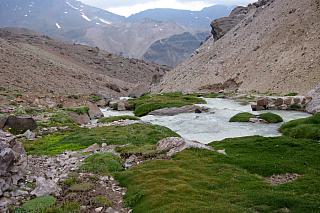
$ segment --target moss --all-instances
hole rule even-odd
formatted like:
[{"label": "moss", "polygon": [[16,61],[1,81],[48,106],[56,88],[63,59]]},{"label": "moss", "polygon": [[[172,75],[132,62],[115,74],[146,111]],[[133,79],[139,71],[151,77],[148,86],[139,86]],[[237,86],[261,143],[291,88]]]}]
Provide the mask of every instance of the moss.
[{"label": "moss", "polygon": [[103,206],[108,207],[112,206],[112,202],[106,197],[101,195],[99,196],[97,196],[93,198],[93,203],[98,206]]},{"label": "moss", "polygon": [[91,183],[83,182],[85,183],[77,183],[72,185],[69,189],[74,192],[85,192],[90,190],[93,189],[94,185]]},{"label": "moss", "polygon": [[67,111],[74,112],[78,114],[79,115],[88,114],[89,110],[90,109],[86,106],[79,106],[81,107],[70,108],[64,109]]},{"label": "moss", "polygon": [[290,110],[301,110],[302,109],[301,105],[297,104],[292,104],[287,108]]},{"label": "moss", "polygon": [[43,212],[47,209],[55,205],[57,199],[51,196],[43,196],[45,197],[40,197],[30,200],[26,202],[22,205],[22,209],[28,212],[35,212],[33,213]]},{"label": "moss", "polygon": [[298,120],[291,121],[282,125],[280,129],[280,130],[284,135],[289,136],[295,138],[303,138],[307,139],[320,140],[320,112],[316,114],[307,118],[298,119]]},{"label": "moss", "polygon": [[76,129],[72,132],[66,133],[59,133],[51,135],[46,136],[33,142],[28,142],[24,143],[24,145],[28,154],[37,155],[54,155],[59,154],[67,150],[72,151],[81,150],[88,147],[93,144],[102,144],[107,140],[108,144],[121,145],[129,144],[137,146],[141,146],[149,144],[156,144],[160,140],[167,137],[178,137],[179,135],[167,128],[155,125],[145,124],[132,124],[134,125],[122,126],[115,126],[103,127],[91,129]]},{"label": "moss", "polygon": [[285,95],[286,96],[297,96],[299,94],[295,92],[291,92]]},{"label": "moss", "polygon": [[123,116],[119,116],[107,117],[101,118],[97,121],[100,123],[111,123],[115,121],[126,120],[140,120],[139,118],[134,116],[129,116],[125,115]]},{"label": "moss", "polygon": [[66,113],[68,112],[61,111],[57,111],[52,114],[48,121],[42,122],[37,122],[37,123],[39,127],[55,127],[64,126],[68,126],[71,128],[76,128],[77,126],[72,120],[68,114]]},{"label": "moss", "polygon": [[138,154],[148,155],[157,153],[156,149],[156,145],[152,144],[148,144],[140,146],[134,145],[130,145],[119,147],[116,148],[116,151],[122,154],[125,154],[130,155],[135,154],[140,155]]},{"label": "moss", "polygon": [[80,167],[80,171],[84,172],[88,172],[103,175],[109,175],[115,172],[121,171],[123,170],[122,163],[122,159],[110,153],[98,153],[100,154],[95,154],[85,159],[84,164]]},{"label": "moss", "polygon": [[64,202],[62,205],[50,208],[45,211],[47,213],[79,213],[80,211],[80,203],[73,201],[71,202]]},{"label": "moss", "polygon": [[[320,166],[320,155],[318,155],[320,148],[317,142],[308,140],[297,140],[286,137],[271,138],[257,137],[247,137],[243,138],[229,139],[211,144],[216,150],[226,149],[227,156],[206,150],[192,149],[186,150],[176,155],[170,160],[160,160],[148,161],[133,168],[116,174],[116,178],[122,186],[127,187],[128,191],[125,197],[125,203],[131,207],[134,212],[145,213],[166,212],[170,213],[179,212],[242,212],[278,212],[286,207],[291,212],[317,212],[320,207],[320,180],[319,176]],[[303,176],[293,182],[278,186],[271,186],[264,179],[274,174],[284,174],[287,173],[297,173]]]},{"label": "moss", "polygon": [[268,122],[269,123],[279,123],[283,122],[283,121],[282,117],[276,114],[272,113],[268,112],[270,113],[265,113],[261,114],[258,116],[259,118],[264,120]]},{"label": "moss", "polygon": [[197,95],[184,95],[181,93],[165,93],[167,94],[150,95],[146,95],[141,97],[137,99],[133,99],[129,100],[129,103],[133,106],[135,115],[139,117],[142,117],[155,110],[164,108],[181,107],[183,106],[196,104],[207,103],[202,99],[195,96]]},{"label": "moss", "polygon": [[91,96],[90,94],[89,100],[94,103],[98,102],[98,101],[102,100],[101,96],[96,95],[92,94]]},{"label": "moss", "polygon": [[246,113],[240,113],[232,117],[229,121],[230,122],[249,122],[251,118],[255,118],[255,115],[254,115],[250,113],[244,112]]}]

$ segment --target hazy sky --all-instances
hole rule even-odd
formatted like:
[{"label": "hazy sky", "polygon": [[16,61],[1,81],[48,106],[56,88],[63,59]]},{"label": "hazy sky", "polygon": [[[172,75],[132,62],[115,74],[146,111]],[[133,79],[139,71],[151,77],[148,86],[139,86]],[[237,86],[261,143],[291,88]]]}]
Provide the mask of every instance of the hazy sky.
[{"label": "hazy sky", "polygon": [[246,5],[249,3],[257,1],[258,0],[79,0],[87,4],[105,9],[111,12],[121,15],[126,16],[143,11],[143,10],[155,8],[170,8],[179,9],[196,10],[200,10],[207,6],[211,6],[215,4],[238,5]]}]

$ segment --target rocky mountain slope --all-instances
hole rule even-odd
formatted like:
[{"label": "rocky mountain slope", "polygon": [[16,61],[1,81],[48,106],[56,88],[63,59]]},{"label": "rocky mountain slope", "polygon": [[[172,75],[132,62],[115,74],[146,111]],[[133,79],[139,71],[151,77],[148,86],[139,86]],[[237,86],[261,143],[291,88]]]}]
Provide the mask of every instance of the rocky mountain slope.
[{"label": "rocky mountain slope", "polygon": [[181,34],[172,36],[168,38],[160,40],[152,44],[145,54],[143,55],[143,59],[147,61],[151,61],[160,64],[168,65],[169,66],[174,67],[185,60],[191,56],[196,49],[200,47],[201,43],[205,41],[208,36],[209,38],[209,33],[205,32],[196,33],[192,34],[187,32]]},{"label": "rocky mountain slope", "polygon": [[199,54],[191,58],[166,75],[163,81],[155,90],[164,92],[181,90],[186,92],[195,91],[217,91],[222,89],[229,90],[269,92],[283,93],[292,92],[306,93],[314,87],[320,80],[320,4],[319,0],[307,0],[303,1],[295,0],[260,0],[260,1],[248,7],[248,12],[244,19],[218,40],[214,43],[213,38],[199,49]]},{"label": "rocky mountain slope", "polygon": [[100,49],[76,44],[75,45],[59,42],[41,34],[34,33],[28,30],[22,29],[0,29],[0,59],[1,63],[0,72],[0,86],[5,89],[14,90],[16,89],[23,93],[32,92],[47,94],[47,93],[68,94],[84,94],[99,93],[116,96],[126,95],[136,87],[141,85],[146,87],[169,70],[165,67],[135,59],[127,59],[113,55]]},{"label": "rocky mountain slope", "polygon": [[[202,29],[204,24],[197,24],[205,21],[206,31],[209,31],[208,24],[212,18],[227,15],[230,11],[229,7],[225,6],[215,6],[193,15],[190,15],[191,11],[172,10],[170,14],[178,14],[171,20],[165,20],[152,16],[151,18],[147,15],[139,15],[129,18],[117,15],[104,10],[89,6],[76,0],[4,0],[0,5],[0,27],[21,27],[30,29],[63,40],[92,46],[96,46],[115,54],[135,58],[142,58],[147,49],[155,42],[190,30],[195,31]],[[189,15],[184,17],[184,22],[181,22],[181,14],[189,13]],[[133,17],[143,17],[138,19]]]}]

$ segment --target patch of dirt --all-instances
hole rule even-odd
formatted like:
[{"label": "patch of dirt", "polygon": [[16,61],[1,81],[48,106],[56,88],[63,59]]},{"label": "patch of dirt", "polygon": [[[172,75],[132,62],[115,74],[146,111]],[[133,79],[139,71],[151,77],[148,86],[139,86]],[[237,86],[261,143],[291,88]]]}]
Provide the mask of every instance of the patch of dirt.
[{"label": "patch of dirt", "polygon": [[294,173],[288,173],[286,174],[274,175],[270,177],[266,178],[266,181],[269,183],[274,186],[284,184],[291,182],[292,182],[298,179],[301,175]]}]

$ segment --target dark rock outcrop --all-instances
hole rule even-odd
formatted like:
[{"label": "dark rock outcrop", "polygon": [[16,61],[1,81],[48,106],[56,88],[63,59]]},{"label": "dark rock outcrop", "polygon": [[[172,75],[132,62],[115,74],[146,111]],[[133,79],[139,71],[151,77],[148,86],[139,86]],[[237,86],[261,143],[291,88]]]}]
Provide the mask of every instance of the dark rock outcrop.
[{"label": "dark rock outcrop", "polygon": [[0,118],[0,127],[3,129],[10,129],[15,132],[18,133],[23,133],[28,130],[35,130],[37,127],[37,125],[35,121],[32,117],[11,116],[7,116],[9,117],[4,117]]},{"label": "dark rock outcrop", "polygon": [[91,120],[95,119],[99,119],[99,118],[103,117],[103,114],[97,105],[93,103],[89,102],[88,101],[87,105],[89,109],[88,114]]}]

